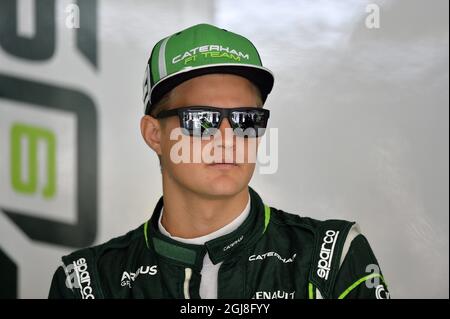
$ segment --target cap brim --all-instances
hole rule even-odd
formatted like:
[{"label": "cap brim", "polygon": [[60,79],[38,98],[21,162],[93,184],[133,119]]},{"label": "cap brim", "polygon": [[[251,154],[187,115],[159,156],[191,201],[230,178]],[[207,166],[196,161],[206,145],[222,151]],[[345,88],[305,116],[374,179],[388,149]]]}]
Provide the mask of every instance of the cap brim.
[{"label": "cap brim", "polygon": [[238,75],[246,78],[257,86],[261,92],[263,104],[271,91],[274,83],[274,77],[271,71],[263,67],[246,64],[228,64],[216,64],[186,69],[180,71],[172,74],[164,78],[153,87],[150,93],[150,105],[146,106],[145,114],[149,114],[151,107],[165,95],[169,91],[183,82],[195,77],[207,74],[217,73]]}]

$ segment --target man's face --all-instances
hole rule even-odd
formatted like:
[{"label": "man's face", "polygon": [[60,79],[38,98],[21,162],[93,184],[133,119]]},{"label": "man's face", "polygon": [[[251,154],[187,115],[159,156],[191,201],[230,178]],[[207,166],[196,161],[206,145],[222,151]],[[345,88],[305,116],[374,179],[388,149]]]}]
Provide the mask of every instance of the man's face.
[{"label": "man's face", "polygon": [[[198,193],[204,196],[230,196],[242,191],[248,184],[254,171],[257,146],[259,139],[253,138],[245,138],[230,134],[231,130],[228,119],[224,118],[219,129],[220,133],[203,140],[199,137],[184,137],[186,143],[182,146],[190,146],[189,163],[175,163],[171,151],[176,144],[180,145],[180,139],[174,140],[170,138],[171,132],[181,126],[177,115],[159,120],[151,119],[153,121],[158,121],[159,135],[157,139],[159,144],[155,147],[149,143],[146,137],[146,129],[142,130],[147,143],[160,155],[163,177],[187,190]],[[257,90],[251,82],[240,76],[225,74],[211,74],[193,78],[177,86],[171,93],[168,105],[165,109],[174,109],[189,106],[212,106],[224,108],[229,108],[247,106],[261,106],[262,104]],[[226,153],[230,154],[233,164],[211,164],[209,159],[214,158],[214,162],[229,162],[229,158],[225,158]],[[194,152],[199,153],[201,150],[202,154],[196,154],[201,161],[194,162]],[[209,153],[212,157],[206,159],[204,154]],[[195,148],[194,143],[201,146]],[[239,162],[239,157],[245,160]]]}]

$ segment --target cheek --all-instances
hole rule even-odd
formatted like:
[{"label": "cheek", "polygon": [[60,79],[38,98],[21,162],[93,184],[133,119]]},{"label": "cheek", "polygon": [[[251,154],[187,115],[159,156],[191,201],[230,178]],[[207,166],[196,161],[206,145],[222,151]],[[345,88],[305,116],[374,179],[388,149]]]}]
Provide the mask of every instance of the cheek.
[{"label": "cheek", "polygon": [[257,160],[258,144],[258,140],[253,138],[245,138],[247,139],[242,139],[237,141],[235,149],[235,156],[236,160],[240,163],[247,164],[253,164],[253,167],[254,166]]},{"label": "cheek", "polygon": [[240,168],[242,176],[245,179],[250,179],[253,174],[254,170],[255,170],[256,164],[254,163],[244,163],[246,164],[241,164]]},{"label": "cheek", "polygon": [[179,127],[179,121],[177,117],[170,117],[161,122],[161,130],[160,141],[162,153],[162,157],[167,158],[169,158],[170,154],[170,150],[177,141],[175,138],[175,140],[171,140],[171,134],[176,133],[176,131]]}]

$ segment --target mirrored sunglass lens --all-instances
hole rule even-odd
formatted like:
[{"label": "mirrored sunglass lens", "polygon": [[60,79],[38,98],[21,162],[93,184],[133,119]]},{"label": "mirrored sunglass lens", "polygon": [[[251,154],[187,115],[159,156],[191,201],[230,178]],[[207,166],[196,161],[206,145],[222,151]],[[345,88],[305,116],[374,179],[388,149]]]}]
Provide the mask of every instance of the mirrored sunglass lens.
[{"label": "mirrored sunglass lens", "polygon": [[266,116],[264,112],[260,110],[247,110],[245,111],[234,111],[231,115],[232,125],[236,135],[241,136],[245,135],[252,136],[257,136],[262,135],[266,126]]},{"label": "mirrored sunglass lens", "polygon": [[204,111],[200,110],[196,111],[188,111],[183,112],[182,119],[182,126],[190,132],[195,136],[200,136],[206,134],[214,134],[218,125],[220,118],[220,112],[212,111]]}]

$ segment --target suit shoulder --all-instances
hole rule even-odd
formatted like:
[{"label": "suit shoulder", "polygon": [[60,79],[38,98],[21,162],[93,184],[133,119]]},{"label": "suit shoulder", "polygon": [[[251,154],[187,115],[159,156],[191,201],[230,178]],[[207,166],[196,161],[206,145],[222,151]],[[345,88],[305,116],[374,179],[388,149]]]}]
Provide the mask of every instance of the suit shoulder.
[{"label": "suit shoulder", "polygon": [[134,262],[134,256],[145,246],[144,225],[142,225],[137,228],[128,232],[127,234],[112,239],[102,244],[77,250],[68,255],[62,257],[63,264],[55,273],[50,292],[48,297],[57,298],[80,298],[84,299],[101,298],[112,296],[111,283],[119,278],[124,266]]},{"label": "suit shoulder", "polygon": [[120,255],[122,251],[126,251],[131,248],[138,243],[144,241],[143,237],[144,237],[143,225],[136,228],[121,236],[116,237],[111,239],[104,243],[84,248],[74,251],[68,255],[62,257],[64,264],[68,265],[70,263],[81,258],[87,258],[93,261],[97,261],[98,259],[106,254]]},{"label": "suit shoulder", "polygon": [[271,222],[272,222],[279,227],[291,227],[300,229],[307,232],[316,233],[323,228],[328,226],[341,224],[342,225],[351,225],[355,222],[339,219],[333,219],[321,220],[309,217],[303,216],[299,214],[290,213],[277,208],[271,207]]}]

